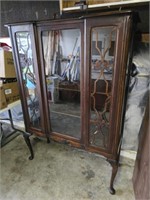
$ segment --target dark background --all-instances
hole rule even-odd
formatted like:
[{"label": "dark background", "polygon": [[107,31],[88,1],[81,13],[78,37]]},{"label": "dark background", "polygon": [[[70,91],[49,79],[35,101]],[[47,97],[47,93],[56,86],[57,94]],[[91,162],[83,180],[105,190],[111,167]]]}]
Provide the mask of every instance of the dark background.
[{"label": "dark background", "polygon": [[57,0],[55,1],[1,1],[1,24],[0,37],[6,37],[8,36],[8,32],[6,27],[4,27],[4,24],[15,22],[28,21],[33,21],[49,19],[53,18],[53,17],[55,13],[59,13],[59,1]]}]

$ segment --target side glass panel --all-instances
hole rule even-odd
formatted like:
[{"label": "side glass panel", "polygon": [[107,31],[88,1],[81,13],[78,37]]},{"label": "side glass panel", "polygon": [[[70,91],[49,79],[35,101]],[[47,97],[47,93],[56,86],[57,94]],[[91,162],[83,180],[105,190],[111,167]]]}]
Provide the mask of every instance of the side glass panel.
[{"label": "side glass panel", "polygon": [[29,32],[17,32],[16,35],[16,39],[19,56],[19,58],[20,64],[24,87],[25,94],[26,98],[25,101],[27,102],[29,119],[30,121],[30,126],[37,128],[40,128],[41,126],[40,114],[39,105],[39,101],[37,93],[37,86],[36,82],[35,71],[34,67],[33,58],[31,46],[31,40]]},{"label": "side glass panel", "polygon": [[47,88],[48,99],[50,111],[50,121],[52,132],[55,132],[73,137],[79,139],[81,138],[81,124],[80,101],[80,54],[81,38],[79,29],[66,29],[68,30],[50,31],[46,31],[42,32],[42,40],[44,56],[45,72],[45,77]]},{"label": "side glass panel", "polygon": [[114,63],[115,57],[115,53],[116,29],[115,27],[96,27],[91,29],[91,76],[90,74],[91,79],[91,98],[90,125],[90,145],[103,148],[107,148],[108,144],[109,134],[109,122],[110,118],[111,96],[112,85],[113,73]]}]

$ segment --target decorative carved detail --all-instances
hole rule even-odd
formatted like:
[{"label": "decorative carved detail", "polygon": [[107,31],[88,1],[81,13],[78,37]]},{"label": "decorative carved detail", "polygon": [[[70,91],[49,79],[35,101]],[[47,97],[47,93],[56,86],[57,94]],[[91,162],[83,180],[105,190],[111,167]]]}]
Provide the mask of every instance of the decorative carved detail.
[{"label": "decorative carved detail", "polygon": [[[96,143],[96,135],[99,135],[103,142],[103,147],[107,147],[107,137],[109,129],[109,116],[108,112],[111,102],[111,92],[109,88],[110,83],[109,82],[107,78],[107,73],[105,72],[113,71],[113,64],[110,66],[109,62],[106,57],[106,55],[110,49],[111,48],[112,40],[112,35],[116,29],[117,28],[112,27],[107,38],[109,39],[107,42],[104,36],[103,47],[101,45],[101,49],[98,45],[99,40],[100,42],[99,36],[101,33],[100,31],[103,29],[103,32],[105,28],[100,29],[96,28],[92,29],[92,34],[95,34],[96,41],[95,42],[95,48],[98,52],[99,60],[96,61],[98,66],[99,72],[97,72],[98,75],[96,79],[92,80],[94,81],[93,90],[91,93],[91,99],[93,103],[92,106],[92,110],[94,111],[95,115],[94,119],[90,119],[91,126],[93,127],[90,133],[90,143],[94,145],[98,145]],[[105,96],[105,100],[100,111],[96,108],[96,94],[103,95]],[[104,82],[104,86],[103,91],[99,91],[99,82],[101,85],[101,81],[102,81]]]},{"label": "decorative carved detail", "polygon": [[[25,91],[26,99],[28,106],[28,110],[30,118],[30,123],[34,126],[39,127],[40,125],[40,121],[39,112],[40,114],[39,107],[39,103],[37,94],[36,89],[36,80],[34,70],[33,55],[32,57],[31,41],[30,34],[27,32],[19,32],[17,33],[16,34],[17,44],[18,48],[20,64],[21,64],[21,69],[23,80]],[[29,84],[32,84],[32,89],[29,88]]]}]

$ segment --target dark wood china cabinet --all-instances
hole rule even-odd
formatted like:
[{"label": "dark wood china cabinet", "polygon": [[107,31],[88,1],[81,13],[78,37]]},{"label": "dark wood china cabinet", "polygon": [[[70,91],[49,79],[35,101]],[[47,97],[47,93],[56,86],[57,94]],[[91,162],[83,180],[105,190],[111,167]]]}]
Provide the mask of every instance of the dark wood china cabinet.
[{"label": "dark wood china cabinet", "polygon": [[14,58],[16,66],[17,76],[19,84],[26,131],[32,134],[47,138],[48,142],[51,138],[56,141],[67,143],[73,146],[103,155],[109,161],[112,166],[112,174],[110,184],[110,193],[114,194],[113,182],[117,172],[121,143],[126,91],[128,79],[129,51],[131,44],[132,12],[113,12],[111,13],[104,13],[93,15],[88,15],[72,19],[62,19],[33,22],[16,23],[8,25],[13,47]]}]

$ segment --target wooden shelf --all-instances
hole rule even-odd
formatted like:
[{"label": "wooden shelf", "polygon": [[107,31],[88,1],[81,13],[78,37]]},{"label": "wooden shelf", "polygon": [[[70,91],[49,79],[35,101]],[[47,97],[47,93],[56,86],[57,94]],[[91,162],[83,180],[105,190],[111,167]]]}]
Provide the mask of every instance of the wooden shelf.
[{"label": "wooden shelf", "polygon": [[[87,9],[98,8],[106,8],[106,7],[108,8],[116,6],[123,6],[132,5],[130,6],[137,5],[141,5],[147,3],[149,3],[150,1],[150,0],[141,0],[143,1],[139,0],[97,0],[99,1],[95,0],[86,0],[87,8]],[[63,0],[59,0],[60,4],[60,12],[71,11],[79,10],[82,8],[79,6],[75,6],[75,3],[80,1],[73,1]]]}]

